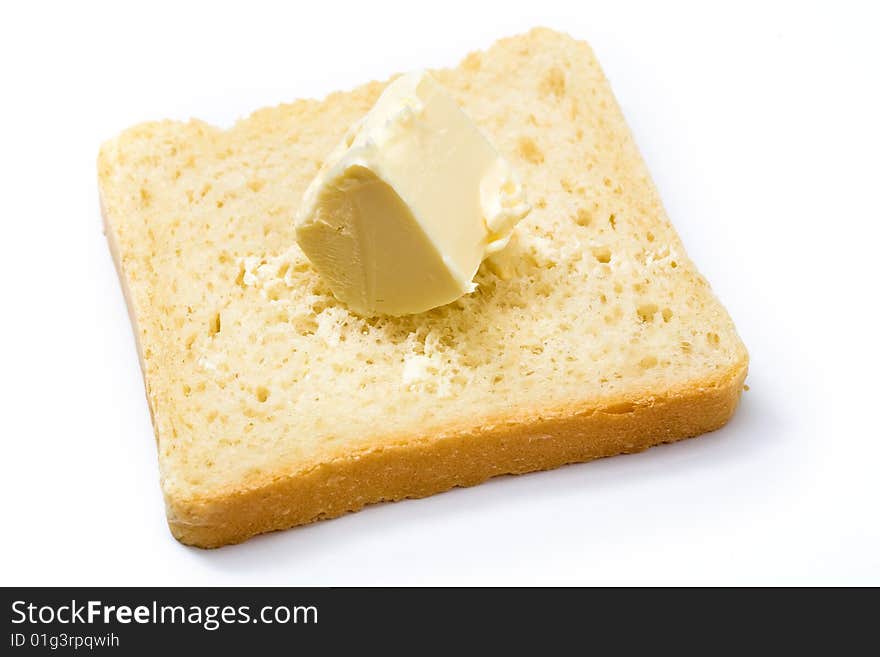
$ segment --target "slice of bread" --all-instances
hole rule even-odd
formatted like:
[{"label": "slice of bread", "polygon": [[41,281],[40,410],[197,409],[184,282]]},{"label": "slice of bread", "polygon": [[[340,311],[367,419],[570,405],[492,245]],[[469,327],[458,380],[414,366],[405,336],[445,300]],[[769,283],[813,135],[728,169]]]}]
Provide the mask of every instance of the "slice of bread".
[{"label": "slice of bread", "polygon": [[303,191],[346,129],[369,109],[385,85],[375,82],[346,93],[261,110],[224,131],[198,121],[149,123],[132,128],[102,146],[99,158],[100,188],[107,233],[131,311],[156,435],[169,526],[182,542],[207,548],[240,541],[253,535],[339,515],[374,502],[427,495],[507,473],[522,473],[641,449],[715,430],[727,421],[737,405],[747,369],[748,356],[730,318],[684,252],[596,59],[587,45],[550,30],[537,29],[467,56],[458,68],[433,72],[521,175],[533,209],[502,254],[480,267],[477,292],[419,316],[365,319],[350,313],[331,293],[295,243],[293,220]]}]

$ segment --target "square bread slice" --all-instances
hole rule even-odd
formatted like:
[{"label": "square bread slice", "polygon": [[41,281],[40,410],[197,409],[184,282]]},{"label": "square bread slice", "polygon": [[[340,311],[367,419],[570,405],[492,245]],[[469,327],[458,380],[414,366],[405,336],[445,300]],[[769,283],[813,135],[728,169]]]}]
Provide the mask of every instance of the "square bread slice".
[{"label": "square bread slice", "polygon": [[107,235],[130,308],[155,431],[168,521],[175,538],[206,548],[239,542],[253,535],[343,514],[374,502],[424,496],[507,473],[523,473],[642,449],[717,429],[734,413],[746,376],[748,356],[731,320],[689,258],[669,220],[603,73],[588,45],[548,29],[537,29],[467,56],[457,68],[432,72],[519,172],[533,208],[502,255],[479,269],[477,292],[417,317],[363,319],[336,300],[295,243],[293,219],[305,188],[348,127],[368,111],[387,83],[372,82],[352,91],[260,110],[225,131],[199,121],[146,123],[130,129],[103,145],[98,160],[100,191]]}]

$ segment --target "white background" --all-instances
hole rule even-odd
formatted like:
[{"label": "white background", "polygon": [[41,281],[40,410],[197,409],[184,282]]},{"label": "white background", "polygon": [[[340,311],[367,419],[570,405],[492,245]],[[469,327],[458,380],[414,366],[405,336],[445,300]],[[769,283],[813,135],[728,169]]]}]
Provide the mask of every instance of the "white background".
[{"label": "white background", "polygon": [[[196,3],[4,4],[0,12],[0,141],[2,414],[0,584],[162,585],[167,584],[880,584],[880,433],[877,426],[880,179],[880,49],[870,3],[729,3],[727,8],[657,2],[437,2],[428,11],[415,2],[320,2],[262,4],[251,0],[235,4]],[[607,73],[685,245],[731,313],[751,354],[750,388],[730,425],[710,436],[629,456],[492,482],[422,500],[375,506],[356,514],[213,551],[186,548],[172,539],[165,526],[153,436],[124,302],[100,226],[94,163],[100,143],[131,124],[147,119],[198,117],[224,125],[263,105],[314,96],[412,68],[454,65],[468,52],[536,25],[555,27],[590,41]]]}]

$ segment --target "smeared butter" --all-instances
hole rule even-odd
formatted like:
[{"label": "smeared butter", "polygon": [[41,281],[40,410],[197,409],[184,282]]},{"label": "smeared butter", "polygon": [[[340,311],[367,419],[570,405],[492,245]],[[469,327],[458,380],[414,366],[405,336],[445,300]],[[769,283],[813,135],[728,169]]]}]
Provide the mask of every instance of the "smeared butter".
[{"label": "smeared butter", "polygon": [[387,87],[369,113],[349,130],[306,191],[296,222],[296,236],[300,247],[329,285],[335,296],[357,313],[400,315],[422,312],[450,302],[475,289],[473,279],[483,259],[507,245],[513,226],[529,212],[522,187],[508,164],[436,80],[423,71],[401,76]]}]

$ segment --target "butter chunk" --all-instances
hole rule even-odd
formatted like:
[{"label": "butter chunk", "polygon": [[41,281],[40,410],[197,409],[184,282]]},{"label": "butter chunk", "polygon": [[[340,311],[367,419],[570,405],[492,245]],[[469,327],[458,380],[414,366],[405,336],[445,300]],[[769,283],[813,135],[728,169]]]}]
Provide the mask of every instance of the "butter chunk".
[{"label": "butter chunk", "polygon": [[473,279],[483,259],[507,245],[513,226],[529,212],[522,187],[512,169],[437,81],[423,71],[401,76],[387,87],[369,113],[350,129],[308,188],[296,220],[296,236],[300,247],[327,282],[335,296],[360,315],[402,315],[422,312],[448,303],[475,289]]}]

